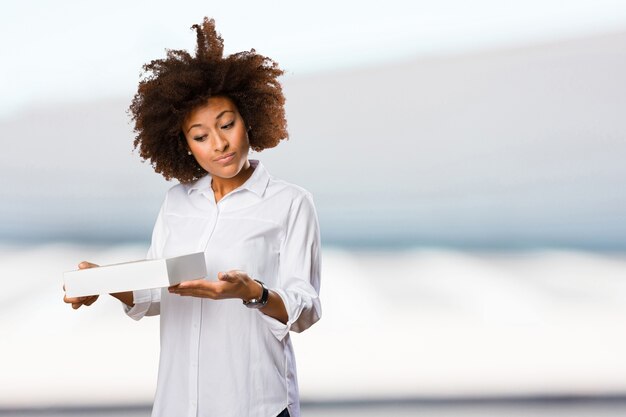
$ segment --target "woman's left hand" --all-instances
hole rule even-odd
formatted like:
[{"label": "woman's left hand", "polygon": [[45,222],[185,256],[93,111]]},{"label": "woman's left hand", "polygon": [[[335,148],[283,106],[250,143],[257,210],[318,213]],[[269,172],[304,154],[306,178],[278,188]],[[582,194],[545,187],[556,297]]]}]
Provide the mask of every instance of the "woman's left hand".
[{"label": "woman's left hand", "polygon": [[190,296],[215,299],[239,298],[245,300],[249,300],[253,298],[260,298],[263,291],[261,285],[248,276],[244,271],[234,270],[224,272],[218,272],[218,281],[211,281],[203,279],[182,282],[168,288],[170,293],[185,296]]}]

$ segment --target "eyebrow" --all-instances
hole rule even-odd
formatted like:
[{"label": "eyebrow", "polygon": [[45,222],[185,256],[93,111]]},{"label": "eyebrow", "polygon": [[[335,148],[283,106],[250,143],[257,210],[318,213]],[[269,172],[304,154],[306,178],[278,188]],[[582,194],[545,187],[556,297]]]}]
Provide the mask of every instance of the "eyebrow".
[{"label": "eyebrow", "polygon": [[[215,119],[217,120],[221,118],[226,112],[234,113],[234,111],[230,110],[224,110],[217,115]],[[200,127],[203,125],[201,124],[194,124],[187,129],[187,134],[192,128],[196,127]]]}]

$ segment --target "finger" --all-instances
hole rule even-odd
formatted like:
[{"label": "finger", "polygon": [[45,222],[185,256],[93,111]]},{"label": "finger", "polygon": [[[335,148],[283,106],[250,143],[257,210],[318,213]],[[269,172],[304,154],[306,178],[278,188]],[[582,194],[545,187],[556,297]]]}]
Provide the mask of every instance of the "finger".
[{"label": "finger", "polygon": [[207,287],[208,281],[207,281],[203,279],[199,279],[197,280],[185,281],[178,284],[178,288],[203,288]]},{"label": "finger", "polygon": [[234,273],[233,272],[235,271],[231,271],[227,272],[219,272],[218,275],[218,279],[222,281],[233,282],[237,279]]},{"label": "finger", "polygon": [[191,293],[196,292],[203,291],[202,289],[194,288],[182,288],[178,287],[178,288],[169,289],[169,292],[172,293],[178,294],[185,293]]},{"label": "finger", "polygon": [[81,269],[87,269],[89,268],[98,267],[98,265],[85,261],[83,261],[78,264],[78,268]]},{"label": "finger", "polygon": [[78,303],[82,303],[85,299],[87,297],[70,297],[64,296],[64,302],[69,303],[73,303],[71,304]]},{"label": "finger", "polygon": [[91,305],[97,300],[98,296],[91,296],[83,303],[84,305],[89,306]]},{"label": "finger", "polygon": [[213,299],[217,298],[217,294],[213,291],[205,289],[197,289],[180,289],[171,292],[174,294],[184,296],[192,296],[206,298],[211,298]]},{"label": "finger", "polygon": [[76,309],[81,308],[79,307],[83,304],[79,303],[72,303],[72,308],[76,310]]},{"label": "finger", "polygon": [[179,291],[173,292],[173,294],[181,296],[193,296],[207,298],[211,298],[209,297],[203,293],[199,293],[198,291],[188,290],[181,290]]}]

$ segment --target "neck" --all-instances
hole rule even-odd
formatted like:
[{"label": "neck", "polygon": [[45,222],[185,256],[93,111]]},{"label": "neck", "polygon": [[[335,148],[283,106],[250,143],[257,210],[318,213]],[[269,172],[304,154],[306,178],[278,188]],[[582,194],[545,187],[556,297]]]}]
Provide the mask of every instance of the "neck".
[{"label": "neck", "polygon": [[213,176],[211,186],[216,196],[222,197],[240,186],[251,176],[254,170],[254,169],[248,160],[246,162],[240,171],[237,175],[231,178],[224,178]]}]

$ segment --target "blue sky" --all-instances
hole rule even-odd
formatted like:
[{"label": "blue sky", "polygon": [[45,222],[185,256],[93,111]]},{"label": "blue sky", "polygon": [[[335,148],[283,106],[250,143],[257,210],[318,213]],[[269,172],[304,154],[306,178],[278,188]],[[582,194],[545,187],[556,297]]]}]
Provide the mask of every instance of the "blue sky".
[{"label": "blue sky", "polygon": [[626,2],[619,0],[530,0],[518,1],[474,0],[431,0],[367,2],[353,0],[304,2],[288,1],[259,2],[255,1],[223,2],[191,1],[173,3],[160,0],[86,2],[73,0],[54,2],[40,0],[5,4],[0,20],[0,46],[3,52],[3,64],[0,68],[0,118],[23,108],[51,102],[85,100],[103,97],[130,97],[136,87],[141,65],[151,59],[162,57],[165,49],[193,48],[194,36],[188,28],[206,15],[214,17],[225,40],[227,53],[252,48],[277,60],[290,76],[367,65],[424,55],[458,53],[464,51],[580,36],[626,28]]}]

